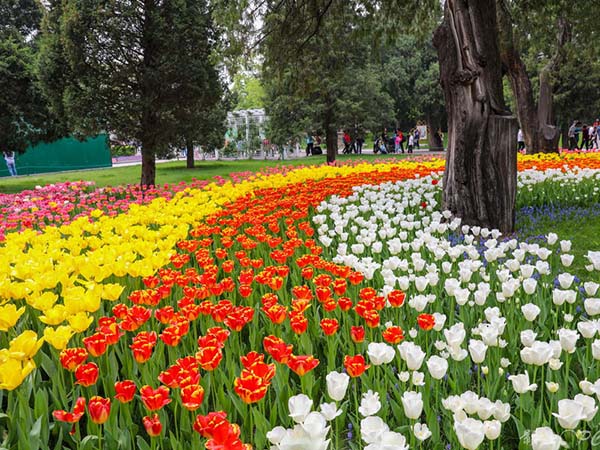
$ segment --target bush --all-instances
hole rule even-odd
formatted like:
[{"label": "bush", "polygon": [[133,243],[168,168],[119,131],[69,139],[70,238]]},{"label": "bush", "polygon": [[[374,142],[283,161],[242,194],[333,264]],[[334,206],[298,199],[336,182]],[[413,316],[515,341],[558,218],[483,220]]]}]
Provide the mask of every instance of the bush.
[{"label": "bush", "polygon": [[111,148],[111,156],[114,157],[128,156],[132,156],[136,154],[136,147],[132,145],[112,145]]}]

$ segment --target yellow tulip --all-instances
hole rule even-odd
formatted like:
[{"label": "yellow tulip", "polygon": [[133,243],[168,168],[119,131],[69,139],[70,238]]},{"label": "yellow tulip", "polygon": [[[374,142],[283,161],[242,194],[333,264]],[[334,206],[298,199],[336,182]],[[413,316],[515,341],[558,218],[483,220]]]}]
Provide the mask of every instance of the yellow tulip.
[{"label": "yellow tulip", "polygon": [[119,299],[125,287],[115,283],[108,283],[103,285],[102,290],[102,295],[101,293],[102,298],[111,301],[115,301]]},{"label": "yellow tulip", "polygon": [[11,328],[16,324],[18,320],[25,311],[25,307],[21,307],[18,310],[14,304],[8,304],[4,306],[0,306],[0,331],[7,331]]},{"label": "yellow tulip", "polygon": [[35,363],[31,360],[22,361],[14,359],[8,359],[0,364],[0,389],[13,390],[18,387],[35,367]]},{"label": "yellow tulip", "polygon": [[79,313],[72,315],[67,318],[68,323],[75,332],[80,333],[88,329],[92,323],[94,319],[85,312],[79,312]]},{"label": "yellow tulip", "polygon": [[51,292],[47,291],[40,294],[39,292],[35,292],[26,298],[27,303],[32,307],[38,310],[45,311],[53,307],[57,300],[58,296]]},{"label": "yellow tulip", "polygon": [[44,331],[44,337],[46,341],[51,345],[58,350],[62,350],[67,347],[68,343],[74,332],[70,326],[63,325],[56,328],[46,327]]},{"label": "yellow tulip", "polygon": [[62,323],[66,319],[67,311],[64,305],[59,304],[53,306],[53,307],[44,311],[44,315],[39,316],[39,320],[43,323],[47,325],[58,325]]},{"label": "yellow tulip", "polygon": [[10,341],[9,348],[10,357],[13,359],[22,360],[31,359],[43,344],[44,340],[43,338],[39,339],[36,333],[30,330],[26,330],[14,339]]}]

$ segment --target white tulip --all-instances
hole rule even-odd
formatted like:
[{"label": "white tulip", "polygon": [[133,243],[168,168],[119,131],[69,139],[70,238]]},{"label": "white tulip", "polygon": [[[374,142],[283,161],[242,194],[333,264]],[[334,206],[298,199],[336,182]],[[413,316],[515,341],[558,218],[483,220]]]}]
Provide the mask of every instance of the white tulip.
[{"label": "white tulip", "polygon": [[521,306],[521,310],[526,320],[531,322],[535,320],[538,316],[540,314],[541,310],[538,306],[532,303],[528,303],[526,304]]},{"label": "white tulip", "polygon": [[328,394],[333,400],[337,401],[341,401],[345,397],[349,382],[350,378],[347,374],[343,373],[339,373],[334,371],[329,373],[326,377],[326,379]]},{"label": "white tulip", "polygon": [[390,363],[394,359],[395,355],[395,351],[393,347],[385,343],[378,343],[372,342],[369,343],[367,353],[372,364],[376,366]]},{"label": "white tulip", "polygon": [[547,427],[540,427],[535,429],[531,436],[531,444],[533,450],[558,450],[562,447],[568,447],[567,443],[558,435],[553,432],[551,428]]},{"label": "white tulip", "polygon": [[401,398],[402,403],[406,417],[410,419],[418,419],[421,414],[423,409],[423,405],[422,396],[420,392],[419,393],[412,391],[405,391]]},{"label": "white tulip", "polygon": [[563,399],[558,401],[558,413],[552,413],[553,416],[557,417],[559,423],[563,428],[571,430],[576,429],[580,421],[585,417],[584,408],[580,403],[569,399]]},{"label": "white tulip", "polygon": [[595,416],[598,410],[596,403],[593,397],[587,395],[581,394],[577,394],[573,400],[577,402],[583,407],[583,412],[584,416],[582,420],[590,422]]},{"label": "white tulip", "polygon": [[367,393],[363,394],[361,402],[359,409],[360,414],[366,417],[371,416],[375,414],[380,410],[381,406],[379,399],[379,393],[368,390]]},{"label": "white tulip", "polygon": [[401,358],[406,362],[409,370],[419,370],[421,366],[426,355],[422,350],[420,346],[417,345],[412,342],[404,341],[398,347]]},{"label": "white tulip", "polygon": [[501,424],[500,422],[496,420],[491,420],[493,421],[485,421],[483,425],[484,425],[484,431],[485,435],[488,440],[493,440],[497,439],[500,435],[501,429]]},{"label": "white tulip", "polygon": [[488,346],[484,342],[477,340],[471,339],[468,346],[469,352],[474,363],[479,364],[484,361]]},{"label": "white tulip", "polygon": [[600,314],[600,298],[593,298],[591,297],[584,300],[584,307],[587,314],[591,316]]},{"label": "white tulip", "polygon": [[438,356],[434,355],[429,358],[426,362],[430,375],[435,379],[439,380],[443,378],[447,372],[449,364],[447,360]]},{"label": "white tulip", "polygon": [[580,321],[577,325],[578,330],[584,338],[588,339],[593,338],[598,330],[597,324],[595,322],[589,321]]},{"label": "white tulip", "polygon": [[523,290],[524,290],[526,294],[530,295],[534,293],[537,287],[537,282],[538,281],[533,278],[528,278],[528,279],[522,281]]},{"label": "white tulip", "polygon": [[598,290],[600,286],[600,284],[593,282],[587,281],[589,282],[584,282],[583,286],[585,291],[588,296],[592,296],[595,295]]},{"label": "white tulip", "polygon": [[300,394],[289,398],[288,403],[289,415],[294,421],[298,423],[302,423],[306,418],[310,412],[313,404],[313,402],[309,397],[304,394]]},{"label": "white tulip", "polygon": [[385,432],[389,431],[389,427],[380,417],[376,416],[370,416],[361,420],[360,425],[361,436],[364,441],[369,444],[371,443],[375,443],[381,440]]},{"label": "white tulip", "polygon": [[422,442],[429,438],[432,434],[427,425],[427,424],[416,423],[413,427],[413,432],[415,436],[418,440]]},{"label": "white tulip", "polygon": [[528,329],[526,330],[521,331],[520,336],[521,341],[522,345],[528,347],[534,344],[537,334],[532,329]]},{"label": "white tulip", "polygon": [[331,421],[343,413],[343,411],[337,408],[337,404],[334,402],[329,403],[322,403],[320,406],[320,412],[327,421]]},{"label": "white tulip", "polygon": [[528,372],[526,370],[524,374],[514,375],[509,376],[508,380],[512,382],[513,388],[517,393],[521,394],[525,393],[529,391],[535,391],[537,388],[537,384],[530,384]]},{"label": "white tulip", "polygon": [[454,427],[458,440],[463,447],[468,450],[476,450],[483,441],[485,437],[484,425],[481,421],[470,418],[467,418],[463,420],[454,422]]},{"label": "white tulip", "polygon": [[565,351],[569,353],[573,353],[576,349],[576,344],[580,334],[576,332],[578,331],[562,328],[557,331],[558,332],[561,348]]}]

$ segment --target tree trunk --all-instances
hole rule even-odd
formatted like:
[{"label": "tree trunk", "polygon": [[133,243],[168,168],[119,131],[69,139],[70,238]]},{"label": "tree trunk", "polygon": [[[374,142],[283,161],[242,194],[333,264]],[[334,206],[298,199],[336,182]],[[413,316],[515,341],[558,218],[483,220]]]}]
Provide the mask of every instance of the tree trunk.
[{"label": "tree trunk", "polygon": [[439,128],[439,124],[435,123],[429,115],[426,118],[427,134],[428,142],[430,151],[443,151],[443,142],[438,132]]},{"label": "tree trunk", "polygon": [[328,105],[325,111],[324,120],[324,126],[326,134],[326,145],[327,149],[326,153],[327,157],[327,163],[331,163],[335,162],[337,154],[337,130],[334,125],[334,121],[333,106],[329,103],[333,101],[328,98]]},{"label": "tree trunk", "polygon": [[195,167],[194,154],[194,147],[192,142],[190,141],[186,141],[186,166],[189,170]]},{"label": "tree trunk", "polygon": [[155,185],[156,170],[156,166],[154,149],[146,143],[142,143],[142,163],[141,184],[143,188]]},{"label": "tree trunk", "polygon": [[443,208],[449,210],[466,224],[498,229],[503,232],[514,231],[516,187],[516,144],[517,120],[506,111],[502,88],[502,71],[498,48],[495,0],[468,1],[464,0],[446,0],[443,21],[434,34],[434,44],[438,52],[440,64],[440,77],[448,113],[449,138],[444,179]]}]

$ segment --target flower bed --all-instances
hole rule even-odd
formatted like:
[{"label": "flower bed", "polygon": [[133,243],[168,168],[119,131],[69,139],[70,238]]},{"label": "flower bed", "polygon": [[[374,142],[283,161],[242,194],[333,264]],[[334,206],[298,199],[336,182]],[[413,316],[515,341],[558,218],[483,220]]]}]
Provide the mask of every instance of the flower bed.
[{"label": "flower bed", "polygon": [[[591,433],[599,424],[595,397],[600,391],[595,360],[600,354],[595,315],[600,314],[598,284],[569,276],[569,243],[550,234],[547,247],[502,238],[497,231],[463,226],[458,219],[440,210],[442,160],[390,164],[305,168],[197,189],[183,189],[168,200],[159,198],[112,217],[99,209],[62,227],[8,235],[0,256],[0,270],[8,281],[0,282],[0,359],[0,388],[14,390],[1,398],[10,417],[6,441],[31,448],[92,448],[103,442],[105,448],[176,448],[243,449],[246,442],[258,449],[403,448],[421,443],[428,448],[493,446],[512,448],[527,437],[535,449],[564,440],[579,446],[591,445]],[[594,185],[600,160],[595,154],[520,158],[520,171],[537,167],[545,173],[524,172],[519,204],[545,204],[547,190],[570,179],[561,202],[600,200]],[[600,271],[599,253],[589,252],[589,269]]]}]

